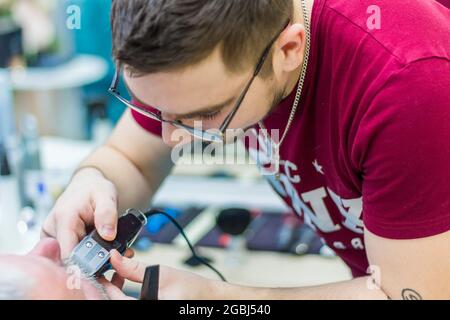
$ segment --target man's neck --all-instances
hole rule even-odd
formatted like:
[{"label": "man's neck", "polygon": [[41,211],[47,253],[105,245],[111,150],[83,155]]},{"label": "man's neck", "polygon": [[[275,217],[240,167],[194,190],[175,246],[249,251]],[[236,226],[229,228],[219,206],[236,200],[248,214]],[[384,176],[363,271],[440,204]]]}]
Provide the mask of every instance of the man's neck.
[{"label": "man's neck", "polygon": [[[303,64],[294,71],[292,73],[289,77],[286,88],[286,95],[289,96],[296,87],[299,80]],[[292,0],[294,4],[294,12],[293,23],[299,23],[305,25],[304,17],[304,13],[302,9],[301,0]],[[309,18],[309,22],[311,25],[311,21],[313,6],[315,0],[305,0],[307,7],[307,13]],[[304,56],[303,59],[304,61]]]},{"label": "man's neck", "polygon": [[[302,9],[301,0],[292,0],[294,4],[294,16],[293,21],[296,23],[300,23],[304,24],[304,14]],[[307,6],[308,16],[309,20],[311,20],[313,7],[314,5],[315,0],[305,0]]]}]

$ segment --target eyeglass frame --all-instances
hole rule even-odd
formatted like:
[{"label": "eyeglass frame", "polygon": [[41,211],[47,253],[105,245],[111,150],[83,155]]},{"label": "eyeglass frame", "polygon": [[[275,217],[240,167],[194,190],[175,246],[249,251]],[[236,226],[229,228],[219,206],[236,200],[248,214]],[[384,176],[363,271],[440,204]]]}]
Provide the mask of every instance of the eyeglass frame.
[{"label": "eyeglass frame", "polygon": [[254,81],[260,73],[270,53],[272,47],[283,31],[288,27],[291,22],[290,18],[283,27],[270,42],[263,52],[256,66],[252,77],[243,90],[229,115],[227,115],[219,129],[211,129],[205,130],[192,127],[184,124],[180,121],[168,120],[162,118],[161,114],[155,113],[136,105],[122,97],[118,89],[122,67],[118,66],[116,68],[115,74],[108,92],[130,109],[150,119],[164,123],[170,124],[180,129],[186,130],[193,137],[206,142],[225,142],[225,134],[228,128],[241,106],[250,88]]}]

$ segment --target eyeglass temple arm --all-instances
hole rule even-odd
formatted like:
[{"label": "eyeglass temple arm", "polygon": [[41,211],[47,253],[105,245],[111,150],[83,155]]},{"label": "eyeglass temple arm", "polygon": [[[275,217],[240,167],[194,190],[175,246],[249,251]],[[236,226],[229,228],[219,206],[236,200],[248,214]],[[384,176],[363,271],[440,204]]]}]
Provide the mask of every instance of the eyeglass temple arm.
[{"label": "eyeglass temple arm", "polygon": [[118,86],[120,79],[121,68],[118,66],[117,68],[116,66],[116,71],[113,78],[111,85],[109,90],[114,92],[118,92]]},{"label": "eyeglass temple arm", "polygon": [[239,108],[243,101],[250,87],[254,81],[256,77],[256,75],[254,75],[245,88],[241,94],[232,112],[228,115],[220,129],[220,130],[223,134],[224,130],[226,130],[234,118],[239,109]]},{"label": "eyeglass temple arm", "polygon": [[273,45],[280,35],[287,27],[292,22],[289,18],[286,23],[277,35],[276,35],[265,49],[256,67],[252,78],[249,82],[241,95],[238,100],[234,109],[230,115],[226,119],[223,125],[221,126],[220,131],[223,133],[224,130],[226,130],[234,118],[248,91],[250,87],[254,81],[261,71],[269,55],[271,49]]}]

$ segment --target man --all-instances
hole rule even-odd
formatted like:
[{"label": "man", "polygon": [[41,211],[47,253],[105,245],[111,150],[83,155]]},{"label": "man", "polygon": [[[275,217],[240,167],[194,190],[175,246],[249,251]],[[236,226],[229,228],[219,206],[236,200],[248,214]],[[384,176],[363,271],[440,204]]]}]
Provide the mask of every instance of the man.
[{"label": "man", "polygon": [[[84,235],[87,226],[95,225],[105,239],[114,239],[118,213],[129,207],[145,206],[171,169],[170,148],[178,142],[179,132],[209,141],[227,140],[228,129],[253,129],[264,147],[250,150],[262,167],[262,172],[299,217],[312,226],[352,269],[355,280],[320,287],[281,289],[242,288],[203,280],[191,281],[189,298],[378,299],[450,298],[450,256],[446,253],[450,241],[450,11],[436,1],[342,0],[260,0],[256,1],[190,0],[114,0],[112,16],[114,56],[134,101],[127,101],[112,87],[111,92],[132,110],[126,113],[108,143],[84,161],[44,225],[44,234],[58,239],[66,256]],[[115,269],[124,277],[142,280],[142,272],[126,273],[116,260]],[[180,280],[179,273],[171,278],[172,270],[160,277]],[[185,292],[183,281],[179,281],[178,292]],[[368,273],[374,273],[375,286]]]},{"label": "man", "polygon": [[[40,241],[30,253],[24,256],[16,255],[0,255],[0,300],[132,300],[133,298],[126,296],[121,290],[125,281],[123,275],[133,281],[142,283],[145,271],[145,266],[130,259],[132,252],[127,252],[125,258],[113,249],[111,262],[117,271],[109,282],[104,278],[99,279],[87,277],[74,265],[69,261],[63,262],[60,257],[60,247],[57,241],[53,239],[45,239]],[[194,284],[199,288],[213,290],[222,284],[217,281],[210,281],[196,275],[175,270],[161,265],[160,270],[161,271],[159,297],[166,299],[190,298],[190,283]],[[204,291],[205,296],[209,293]]]},{"label": "man", "polygon": [[33,250],[28,254],[24,256],[12,255],[0,255],[0,300],[16,300],[20,299],[45,300],[79,300],[88,299],[93,300],[108,299],[116,294],[121,291],[117,287],[106,281],[102,280],[103,285],[93,279],[84,278],[80,272],[77,273],[75,268],[61,262],[59,245],[56,240],[50,239],[46,239],[39,242]]}]

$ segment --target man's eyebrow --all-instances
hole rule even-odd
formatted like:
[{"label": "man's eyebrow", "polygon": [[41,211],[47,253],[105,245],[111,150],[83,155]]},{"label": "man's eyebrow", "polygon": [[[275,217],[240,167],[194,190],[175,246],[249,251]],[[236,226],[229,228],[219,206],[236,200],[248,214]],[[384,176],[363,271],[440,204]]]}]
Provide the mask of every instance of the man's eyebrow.
[{"label": "man's eyebrow", "polygon": [[[202,108],[200,110],[192,112],[186,114],[182,114],[174,115],[175,119],[175,121],[178,121],[184,119],[192,119],[201,116],[205,115],[212,114],[221,110],[230,104],[235,100],[234,96],[225,101],[208,107]],[[132,91],[129,87],[126,81],[124,81],[125,86],[126,88],[133,100],[143,105],[147,105],[147,104],[141,101]],[[156,108],[159,106],[152,106],[150,107]]]},{"label": "man's eyebrow", "polygon": [[223,109],[234,101],[235,99],[236,98],[232,97],[221,103],[219,103],[215,105],[203,108],[197,111],[191,112],[186,114],[182,114],[176,115],[176,119],[178,120],[187,119],[191,119],[196,118],[200,116],[206,115],[213,114]]},{"label": "man's eyebrow", "polygon": [[[226,107],[230,104],[235,100],[235,97],[231,97],[225,101],[212,106],[206,107],[196,111],[185,114],[181,114],[173,115],[175,118],[175,120],[190,119],[205,115],[212,114],[221,110]],[[131,91],[127,85],[126,86],[127,88],[129,93],[133,100],[143,105],[147,105],[147,104],[143,102]],[[152,106],[150,107],[156,108],[159,106]]]}]

